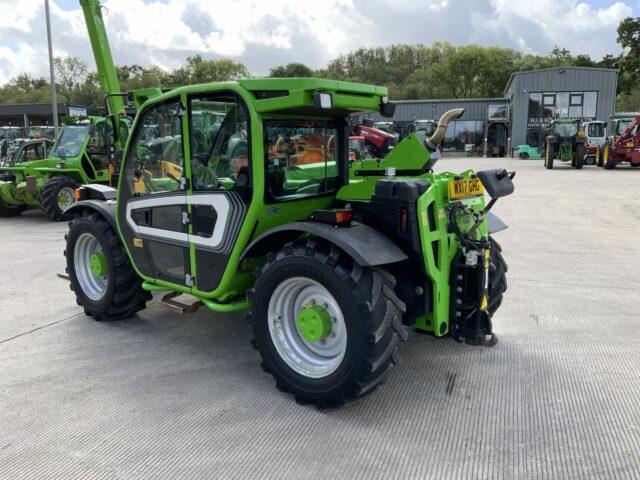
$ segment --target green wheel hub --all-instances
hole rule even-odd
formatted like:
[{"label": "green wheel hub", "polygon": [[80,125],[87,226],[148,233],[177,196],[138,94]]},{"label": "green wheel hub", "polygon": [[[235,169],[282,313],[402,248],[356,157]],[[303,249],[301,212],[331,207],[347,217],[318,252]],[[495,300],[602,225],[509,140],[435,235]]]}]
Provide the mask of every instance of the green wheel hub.
[{"label": "green wheel hub", "polygon": [[319,305],[315,305],[302,309],[296,318],[296,326],[302,337],[307,341],[311,343],[321,341],[328,337],[332,330],[332,323],[329,312],[323,307]]},{"label": "green wheel hub", "polygon": [[91,273],[92,273],[94,277],[99,277],[107,274],[108,272],[107,260],[106,255],[102,252],[96,252],[91,255],[89,260]]}]

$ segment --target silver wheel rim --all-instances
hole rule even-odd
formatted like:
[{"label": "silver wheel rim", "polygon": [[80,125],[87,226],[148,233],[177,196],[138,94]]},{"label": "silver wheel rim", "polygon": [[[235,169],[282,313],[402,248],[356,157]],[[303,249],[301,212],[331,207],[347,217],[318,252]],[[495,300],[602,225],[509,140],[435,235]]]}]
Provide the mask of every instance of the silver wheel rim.
[{"label": "silver wheel rim", "polygon": [[[309,378],[320,378],[328,376],[336,370],[341,364],[345,354],[347,345],[347,331],[343,314],[335,298],[324,286],[314,280],[304,277],[293,277],[282,282],[274,291],[269,302],[268,313],[268,322],[271,338],[280,357],[288,366],[298,373]],[[312,343],[305,340],[296,328],[296,317],[300,311],[308,305],[321,305],[328,311],[332,321],[332,331],[326,339]]]},{"label": "silver wheel rim", "polygon": [[108,286],[108,273],[100,276],[94,276],[91,270],[90,261],[92,255],[99,253],[104,253],[101,245],[97,238],[89,233],[83,233],[77,238],[74,249],[74,266],[77,279],[79,284],[86,296],[95,301],[99,301],[105,294]]},{"label": "silver wheel rim", "polygon": [[57,195],[57,203],[61,210],[64,210],[75,203],[75,190],[69,187],[64,187],[60,189]]}]

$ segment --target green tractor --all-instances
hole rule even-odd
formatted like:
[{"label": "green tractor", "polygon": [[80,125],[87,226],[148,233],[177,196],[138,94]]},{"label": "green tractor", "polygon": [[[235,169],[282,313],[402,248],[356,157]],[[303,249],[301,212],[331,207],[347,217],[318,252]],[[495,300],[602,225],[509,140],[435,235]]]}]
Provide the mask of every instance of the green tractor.
[{"label": "green tractor", "polygon": [[553,119],[545,129],[547,131],[544,164],[547,169],[552,169],[554,165],[554,160],[570,163],[573,168],[578,169],[582,169],[584,162],[585,133],[581,128],[580,121],[571,119]]},{"label": "green tractor", "polygon": [[[353,116],[377,112],[390,117],[395,109],[383,87],[319,79],[252,79],[230,82],[188,86],[151,96],[139,109],[122,158],[117,189],[87,185],[78,190],[79,201],[65,212],[75,216],[68,233],[65,254],[72,291],[87,315],[99,321],[124,320],[144,309],[153,292],[163,292],[162,304],[181,314],[205,306],[216,312],[250,310],[254,347],[261,353],[263,369],[274,376],[277,387],[321,408],[350,403],[377,388],[399,361],[399,345],[412,329],[476,346],[496,345],[491,319],[504,298],[507,265],[492,234],[508,227],[489,211],[497,199],[513,192],[512,173],[502,170],[433,173],[434,160],[430,156],[444,136],[447,124],[462,114],[463,109],[446,113],[432,136],[423,141],[412,133],[383,158],[349,161],[349,125]],[[202,116],[223,117],[214,128],[202,129]],[[291,137],[300,141],[297,150],[285,147]],[[485,190],[493,200],[485,204]]]}]

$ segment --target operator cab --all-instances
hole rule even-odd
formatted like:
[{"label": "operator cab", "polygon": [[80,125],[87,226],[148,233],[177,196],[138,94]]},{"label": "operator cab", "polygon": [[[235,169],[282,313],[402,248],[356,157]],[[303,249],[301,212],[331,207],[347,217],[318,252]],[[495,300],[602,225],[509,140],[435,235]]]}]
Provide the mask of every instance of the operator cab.
[{"label": "operator cab", "polygon": [[[331,81],[293,79],[289,81],[273,82],[266,80],[248,80],[177,90],[152,97],[140,109],[120,173],[118,220],[136,266],[147,277],[210,292],[216,288],[223,274],[248,210],[253,205],[267,204],[273,214],[288,210],[287,201],[302,201],[295,206],[310,213],[319,208],[329,208],[338,189],[348,182],[349,156],[349,118],[359,112],[350,106],[362,104],[365,111],[379,108],[383,102],[375,90],[364,96],[349,91],[349,84]],[[271,220],[265,216],[250,228],[265,229]],[[289,84],[292,90],[281,90],[282,86]],[[323,87],[331,92],[319,92]]]}]

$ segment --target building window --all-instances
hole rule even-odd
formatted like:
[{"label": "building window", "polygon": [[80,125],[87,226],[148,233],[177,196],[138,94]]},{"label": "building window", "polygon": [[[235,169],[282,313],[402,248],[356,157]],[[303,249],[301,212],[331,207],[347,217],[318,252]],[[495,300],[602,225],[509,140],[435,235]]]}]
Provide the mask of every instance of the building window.
[{"label": "building window", "polygon": [[482,144],[483,140],[485,122],[481,120],[480,121],[458,120],[452,122],[447,129],[444,141],[444,151],[454,152],[455,151],[462,152],[477,147]]},{"label": "building window", "polygon": [[544,134],[542,130],[543,125],[554,118],[574,118],[584,120],[595,119],[597,111],[597,100],[598,92],[594,91],[582,92],[575,91],[573,92],[533,92],[529,94],[529,100],[527,134],[527,144],[535,146],[541,146],[544,142]]},{"label": "building window", "polygon": [[570,106],[582,106],[583,102],[583,94],[581,93],[572,93],[570,97]]},{"label": "building window", "polygon": [[598,93],[594,91],[589,92],[584,92],[583,99],[583,109],[582,116],[586,119],[592,119],[596,118],[597,108],[597,99]]}]

